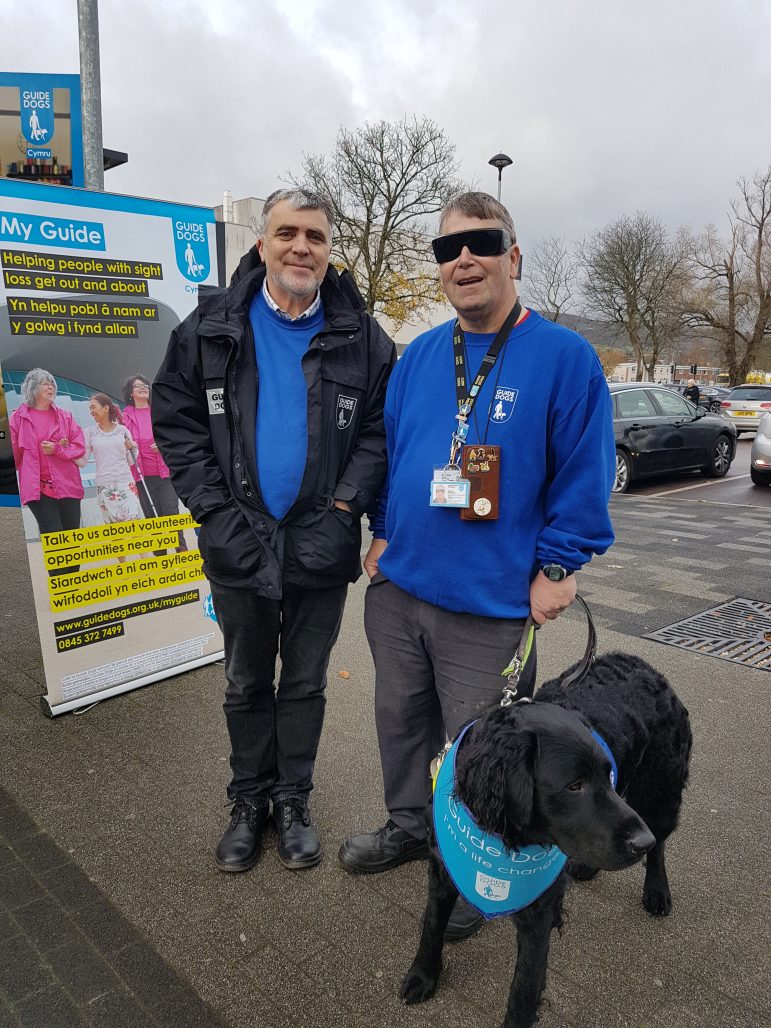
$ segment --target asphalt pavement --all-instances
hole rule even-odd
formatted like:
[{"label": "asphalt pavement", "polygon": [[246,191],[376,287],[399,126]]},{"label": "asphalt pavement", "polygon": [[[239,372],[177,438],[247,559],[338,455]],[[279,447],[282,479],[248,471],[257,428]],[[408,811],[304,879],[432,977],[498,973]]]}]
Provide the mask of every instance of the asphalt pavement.
[{"label": "asphalt pavement", "polygon": [[[446,950],[442,982],[435,1000],[407,1009],[397,1000],[398,985],[415,952],[425,892],[425,866],[415,862],[382,876],[351,877],[338,866],[335,853],[346,833],[378,827],[385,819],[372,710],[372,666],[362,629],[363,581],[352,587],[341,637],[331,660],[327,715],[311,805],[325,845],[325,860],[315,869],[291,873],[279,863],[271,833],[259,865],[244,875],[222,875],[213,867],[213,849],[226,824],[227,740],[221,711],[222,667],[216,664],[103,702],[86,712],[47,720],[38,708],[44,681],[18,510],[0,510],[0,725],[0,1028],[8,1026],[145,1025],[279,1028],[487,1028],[501,1021],[517,948],[511,924],[495,922],[472,939]],[[655,921],[641,908],[642,868],[606,874],[569,890],[565,931],[553,941],[541,1028],[771,1028],[769,897],[771,674],[644,639],[643,635],[737,596],[771,603],[768,566],[771,532],[768,490],[747,489],[735,461],[732,481],[675,492],[701,479],[658,481],[611,502],[618,543],[580,575],[579,586],[594,610],[601,651],[624,650],[646,658],[670,679],[690,711],[695,739],[691,776],[680,827],[668,847],[668,866],[675,906],[670,918]],[[584,650],[585,622],[572,610],[539,633],[539,680],[558,674]]]}]

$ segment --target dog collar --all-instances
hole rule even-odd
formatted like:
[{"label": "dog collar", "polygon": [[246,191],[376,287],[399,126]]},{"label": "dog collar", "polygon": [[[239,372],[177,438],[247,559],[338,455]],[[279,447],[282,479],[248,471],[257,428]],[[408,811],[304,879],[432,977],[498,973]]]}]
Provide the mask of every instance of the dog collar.
[{"label": "dog collar", "polygon": [[[568,857],[556,846],[531,845],[512,851],[506,848],[501,838],[480,828],[468,809],[455,795],[455,763],[459,745],[474,721],[464,728],[451,746],[444,751],[434,777],[433,821],[437,845],[446,868],[461,895],[488,920],[520,911],[538,899],[555,881],[565,866]],[[617,769],[610,749],[601,737],[592,730],[592,735],[609,758],[612,766],[611,783],[616,789]]]}]

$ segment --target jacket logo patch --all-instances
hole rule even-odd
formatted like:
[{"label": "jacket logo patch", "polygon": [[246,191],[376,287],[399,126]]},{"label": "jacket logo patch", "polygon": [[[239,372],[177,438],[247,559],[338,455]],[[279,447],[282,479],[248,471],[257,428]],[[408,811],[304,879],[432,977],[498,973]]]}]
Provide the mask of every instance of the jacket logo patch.
[{"label": "jacket logo patch", "polygon": [[490,411],[490,420],[494,423],[503,423],[509,420],[515,406],[518,394],[518,390],[503,386],[496,388]]},{"label": "jacket logo patch", "polygon": [[356,408],[357,399],[339,394],[337,400],[337,407],[336,422],[339,430],[347,429],[351,422]]},{"label": "jacket logo patch", "polygon": [[224,414],[224,388],[217,388],[215,389],[207,389],[206,392],[208,404],[208,410],[210,415],[219,414]]}]

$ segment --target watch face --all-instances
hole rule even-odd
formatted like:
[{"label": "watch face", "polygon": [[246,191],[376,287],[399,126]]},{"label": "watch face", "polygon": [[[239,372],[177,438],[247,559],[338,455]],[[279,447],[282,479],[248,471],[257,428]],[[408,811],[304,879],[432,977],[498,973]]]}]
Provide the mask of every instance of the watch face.
[{"label": "watch face", "polygon": [[564,569],[557,565],[549,565],[544,568],[544,575],[552,581],[560,581],[565,577],[565,573]]}]

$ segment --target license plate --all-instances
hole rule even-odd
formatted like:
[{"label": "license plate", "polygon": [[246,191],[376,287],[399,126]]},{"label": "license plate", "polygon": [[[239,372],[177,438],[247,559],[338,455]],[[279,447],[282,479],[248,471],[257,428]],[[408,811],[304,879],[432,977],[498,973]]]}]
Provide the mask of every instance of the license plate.
[{"label": "license plate", "polygon": [[756,412],[750,411],[732,411],[733,416],[752,416]]}]

